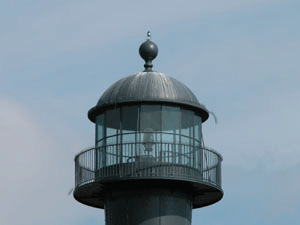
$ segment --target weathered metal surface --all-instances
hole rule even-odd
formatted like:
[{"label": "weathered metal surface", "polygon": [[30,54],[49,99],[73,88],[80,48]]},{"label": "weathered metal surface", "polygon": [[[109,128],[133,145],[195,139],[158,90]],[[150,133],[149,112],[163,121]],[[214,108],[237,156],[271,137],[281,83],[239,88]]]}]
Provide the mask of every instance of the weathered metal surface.
[{"label": "weathered metal surface", "polygon": [[122,104],[138,102],[138,103],[145,102],[162,102],[192,107],[196,111],[198,111],[202,118],[202,122],[208,119],[209,114],[208,111],[204,105],[200,104],[196,97],[188,87],[179,81],[164,74],[159,72],[140,72],[121,79],[112,85],[103,93],[96,106],[91,109],[88,114],[90,120],[95,122],[95,118],[100,110],[106,107]]},{"label": "weathered metal surface", "polygon": [[192,217],[192,194],[185,192],[178,188],[168,189],[164,188],[142,189],[137,189],[133,186],[131,190],[124,191],[119,189],[113,189],[106,194],[105,203],[105,211],[106,225],[172,225],[190,225]]}]

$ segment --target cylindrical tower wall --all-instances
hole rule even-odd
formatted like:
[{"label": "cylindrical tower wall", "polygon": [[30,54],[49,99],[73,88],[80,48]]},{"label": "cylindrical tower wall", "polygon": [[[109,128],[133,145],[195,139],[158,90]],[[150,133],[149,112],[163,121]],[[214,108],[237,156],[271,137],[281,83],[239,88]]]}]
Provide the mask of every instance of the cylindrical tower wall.
[{"label": "cylindrical tower wall", "polygon": [[192,198],[191,194],[178,190],[172,190],[164,188],[156,188],[154,189],[136,189],[128,191],[120,190],[110,190],[105,197],[105,215],[106,225],[190,225],[192,217]]}]

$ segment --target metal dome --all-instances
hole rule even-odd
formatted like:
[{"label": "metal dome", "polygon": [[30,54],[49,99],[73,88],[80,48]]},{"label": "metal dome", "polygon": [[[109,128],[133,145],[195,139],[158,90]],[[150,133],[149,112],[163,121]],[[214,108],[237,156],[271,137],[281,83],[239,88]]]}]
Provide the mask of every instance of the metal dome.
[{"label": "metal dome", "polygon": [[103,93],[96,106],[89,110],[88,115],[89,119],[94,122],[97,115],[105,108],[122,104],[139,103],[161,103],[181,105],[192,108],[201,115],[203,122],[207,120],[209,115],[208,111],[204,105],[200,104],[196,97],[188,87],[179,81],[164,74],[159,72],[140,72],[123,78],[113,84]]}]

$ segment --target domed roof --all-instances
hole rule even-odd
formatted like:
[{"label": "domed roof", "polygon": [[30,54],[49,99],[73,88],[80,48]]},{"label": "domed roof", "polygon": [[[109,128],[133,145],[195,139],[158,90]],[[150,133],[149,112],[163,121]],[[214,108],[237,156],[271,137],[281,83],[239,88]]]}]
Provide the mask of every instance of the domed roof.
[{"label": "domed roof", "polygon": [[157,45],[151,41],[151,34],[149,30],[147,34],[148,37],[146,41],[142,43],[139,49],[140,56],[145,60],[144,68],[145,67],[144,72],[139,72],[121,79],[112,85],[103,93],[96,106],[89,110],[88,115],[89,119],[94,123],[97,115],[107,108],[112,107],[116,107],[117,105],[147,103],[161,103],[187,107],[191,108],[201,116],[203,122],[207,120],[209,115],[208,111],[203,104],[202,106],[189,88],[177,80],[159,72],[152,71],[152,62],[156,57],[158,53]]},{"label": "domed roof", "polygon": [[179,81],[164,74],[159,72],[154,72],[139,72],[121,79],[113,84],[103,93],[96,106],[91,109],[88,114],[90,120],[95,122],[95,118],[100,112],[106,108],[122,104],[135,103],[167,103],[175,105],[183,105],[192,108],[200,114],[203,122],[208,119],[208,111],[204,105],[200,104],[196,97],[188,87]]}]

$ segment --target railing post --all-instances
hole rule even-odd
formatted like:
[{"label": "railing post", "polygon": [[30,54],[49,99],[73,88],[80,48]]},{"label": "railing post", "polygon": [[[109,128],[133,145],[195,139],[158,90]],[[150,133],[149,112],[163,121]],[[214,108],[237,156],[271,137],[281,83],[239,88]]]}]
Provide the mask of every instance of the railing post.
[{"label": "railing post", "polygon": [[203,151],[204,151],[203,147],[200,147],[199,156],[199,166],[201,178],[202,181],[203,179],[203,168],[204,164],[203,159],[203,153],[204,155]]}]

